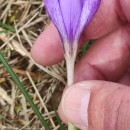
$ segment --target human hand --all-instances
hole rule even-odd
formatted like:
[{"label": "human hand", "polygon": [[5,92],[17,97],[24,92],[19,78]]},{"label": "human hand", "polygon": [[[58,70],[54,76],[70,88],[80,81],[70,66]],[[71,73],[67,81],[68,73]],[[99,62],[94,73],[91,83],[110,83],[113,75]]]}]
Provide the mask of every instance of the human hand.
[{"label": "human hand", "polygon": [[[102,0],[98,11],[93,19],[81,37],[80,44],[83,44],[86,40],[93,39],[98,39],[90,48],[80,61],[76,64],[75,69],[75,83],[80,82],[71,86],[71,87],[66,89],[63,96],[61,104],[59,108],[59,113],[61,117],[64,122],[68,121],[73,123],[77,126],[82,129],[87,130],[87,126],[91,130],[130,130],[130,114],[129,110],[130,106],[130,88],[128,87],[130,84],[130,46],[130,8],[130,1],[124,0]],[[31,53],[33,57],[39,64],[44,65],[51,65],[57,63],[63,59],[62,48],[60,44],[60,39],[57,31],[52,23],[39,37],[33,47]],[[49,54],[51,56],[48,58]]]}]

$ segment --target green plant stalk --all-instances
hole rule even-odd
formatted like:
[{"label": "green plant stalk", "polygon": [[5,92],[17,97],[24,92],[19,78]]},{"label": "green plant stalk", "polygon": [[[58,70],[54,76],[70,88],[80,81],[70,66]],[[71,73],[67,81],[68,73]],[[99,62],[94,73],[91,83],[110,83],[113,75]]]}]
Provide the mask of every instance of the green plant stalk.
[{"label": "green plant stalk", "polygon": [[77,130],[77,129],[74,125],[69,122],[68,125],[68,130]]},{"label": "green plant stalk", "polygon": [[59,125],[60,125],[60,130],[65,130],[65,129],[64,125],[63,125],[61,120],[56,109],[55,103],[53,99],[53,95],[51,91],[51,100],[54,112],[55,112],[55,116]]},{"label": "green plant stalk", "polygon": [[0,26],[7,30],[14,32],[15,32],[15,29],[11,26],[4,23],[0,22]]},{"label": "green plant stalk", "polygon": [[89,41],[88,41],[82,46],[81,51],[82,55],[84,55],[89,48],[94,42],[96,40],[91,40]]},{"label": "green plant stalk", "polygon": [[3,64],[8,72],[10,73],[11,77],[20,90],[23,94],[30,105],[37,116],[39,120],[40,120],[42,125],[44,126],[46,130],[51,130],[49,126],[46,122],[42,116],[42,115],[39,111],[36,105],[34,104],[29,95],[23,86],[18,78],[14,72],[11,67],[5,59],[1,52],[0,53],[0,60]]}]

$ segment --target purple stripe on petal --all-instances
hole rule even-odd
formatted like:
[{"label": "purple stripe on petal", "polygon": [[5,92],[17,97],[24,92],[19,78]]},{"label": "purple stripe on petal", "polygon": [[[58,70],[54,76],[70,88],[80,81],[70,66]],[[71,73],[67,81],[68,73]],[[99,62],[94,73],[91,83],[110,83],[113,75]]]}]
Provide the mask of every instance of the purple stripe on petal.
[{"label": "purple stripe on petal", "polygon": [[86,27],[93,17],[97,10],[101,0],[44,0],[45,5],[51,19],[57,28],[61,37],[63,44],[63,47],[65,47],[65,45],[64,43],[68,43],[69,48],[69,52],[72,53],[73,53],[74,45],[75,47],[74,43],[77,44],[80,36],[85,27]]},{"label": "purple stripe on petal", "polygon": [[81,15],[81,13],[83,6],[82,0],[59,0],[61,11],[62,15],[66,30],[67,36],[68,39],[71,44],[74,40],[77,29],[77,25],[78,26]]},{"label": "purple stripe on petal", "polygon": [[59,5],[59,0],[44,0],[44,2],[46,6],[47,11],[51,19],[55,25],[59,32],[62,39],[63,41],[63,39],[67,39],[66,32],[65,28],[64,23],[61,12],[61,9]]},{"label": "purple stripe on petal", "polygon": [[75,39],[78,39],[80,36],[85,27],[87,26],[95,14],[100,4],[101,0],[80,0],[83,1],[83,6],[82,13],[80,18],[79,27],[77,30],[77,35],[76,33]]}]

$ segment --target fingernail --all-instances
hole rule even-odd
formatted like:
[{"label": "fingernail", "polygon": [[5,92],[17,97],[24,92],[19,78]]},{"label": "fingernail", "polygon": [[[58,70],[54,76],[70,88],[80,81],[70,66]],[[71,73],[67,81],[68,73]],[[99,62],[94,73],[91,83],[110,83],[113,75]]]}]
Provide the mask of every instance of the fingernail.
[{"label": "fingernail", "polygon": [[64,115],[65,115],[69,122],[70,122],[80,128],[85,129],[88,127],[88,108],[90,97],[90,89],[87,89],[87,87],[82,87],[78,84],[74,86],[69,88],[65,93],[62,99],[62,107]]}]

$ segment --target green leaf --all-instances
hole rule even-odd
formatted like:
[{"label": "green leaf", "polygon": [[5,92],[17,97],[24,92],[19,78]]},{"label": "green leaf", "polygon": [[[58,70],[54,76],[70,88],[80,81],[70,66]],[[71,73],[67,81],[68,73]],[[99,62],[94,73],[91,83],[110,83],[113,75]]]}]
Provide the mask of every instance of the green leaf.
[{"label": "green leaf", "polygon": [[0,27],[2,27],[7,30],[13,32],[15,32],[15,29],[13,27],[2,22],[0,22]]},{"label": "green leaf", "polygon": [[60,130],[66,130],[60,118],[56,109],[56,107],[53,99],[53,95],[51,95],[52,97],[51,96],[51,100],[53,107],[53,109],[55,113],[55,116],[59,125],[60,125]]},{"label": "green leaf", "polygon": [[1,52],[0,53],[0,60],[3,64],[4,66],[11,76],[11,77],[15,83],[21,91],[28,102],[37,116],[39,120],[40,120],[42,125],[44,126],[46,130],[51,130],[49,126],[46,122],[42,116],[42,115],[39,111],[37,107],[34,103],[29,95],[25,89],[17,76],[14,72],[11,67],[5,59]]},{"label": "green leaf", "polygon": [[93,43],[95,41],[91,40],[87,42],[86,42],[81,49],[81,53],[84,54],[85,54],[85,53]]}]

